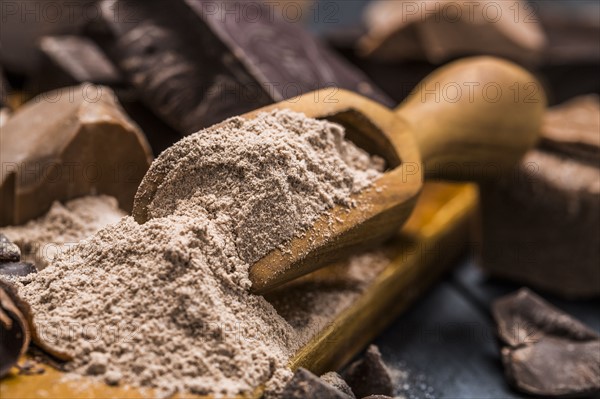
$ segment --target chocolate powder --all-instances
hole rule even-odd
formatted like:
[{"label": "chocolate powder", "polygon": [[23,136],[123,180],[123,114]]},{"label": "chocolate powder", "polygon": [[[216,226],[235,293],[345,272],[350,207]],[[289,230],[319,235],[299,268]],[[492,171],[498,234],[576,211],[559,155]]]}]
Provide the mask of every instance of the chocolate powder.
[{"label": "chocolate powder", "polygon": [[81,240],[88,237],[108,225],[118,222],[126,214],[118,206],[117,200],[113,197],[103,195],[99,196],[86,196],[69,201],[64,204],[56,201],[45,215],[20,226],[9,226],[1,228],[0,231],[21,249],[23,261],[30,262],[34,264],[38,270],[45,268],[60,253],[65,252]]},{"label": "chocolate powder", "polygon": [[150,219],[141,225],[128,216],[81,242],[32,278],[20,291],[33,308],[38,329],[48,342],[74,355],[75,360],[67,366],[73,373],[98,376],[108,383],[158,388],[164,393],[184,391],[202,394],[232,395],[251,391],[264,382],[287,378],[286,364],[292,354],[307,340],[306,336],[284,319],[266,299],[249,293],[248,268],[253,261],[305,230],[319,216],[334,205],[352,206],[349,196],[369,186],[383,171],[383,160],[367,154],[345,139],[343,127],[326,121],[318,121],[290,111],[262,113],[254,120],[230,119],[217,129],[210,128],[185,138],[163,153],[152,166],[149,173],[158,170],[166,176],[148,207]]}]

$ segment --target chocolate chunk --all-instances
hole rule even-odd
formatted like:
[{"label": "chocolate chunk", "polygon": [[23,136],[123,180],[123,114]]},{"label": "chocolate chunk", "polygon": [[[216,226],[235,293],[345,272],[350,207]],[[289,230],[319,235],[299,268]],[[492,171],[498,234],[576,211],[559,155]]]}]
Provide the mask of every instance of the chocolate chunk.
[{"label": "chocolate chunk", "polygon": [[332,399],[348,399],[348,395],[338,390],[304,368],[299,368],[295,373],[292,379],[286,386],[282,393],[282,397],[288,399],[302,399],[309,398]]},{"label": "chocolate chunk", "polygon": [[600,230],[597,225],[600,215],[600,164],[596,160],[599,153],[597,148],[600,113],[600,105],[597,96],[574,100],[570,104],[548,112],[544,121],[543,139],[541,145],[527,154],[511,176],[494,184],[481,186],[481,216],[482,229],[481,266],[492,275],[513,280],[569,298],[582,298],[600,295]]},{"label": "chocolate chunk", "polygon": [[18,246],[10,241],[5,235],[0,233],[0,263],[11,262],[20,262],[21,252]]},{"label": "chocolate chunk", "polygon": [[356,396],[357,397],[364,397],[370,395],[382,395],[393,396],[393,386],[392,379],[387,368],[383,362],[380,352],[376,345],[370,345],[362,358],[352,363],[344,373],[344,378]]},{"label": "chocolate chunk", "polygon": [[10,369],[18,363],[19,359],[27,350],[31,337],[28,323],[26,317],[22,313],[20,308],[15,304],[13,296],[14,290],[5,290],[6,284],[0,280],[0,378],[9,373]]},{"label": "chocolate chunk", "polygon": [[355,399],[355,396],[350,387],[342,377],[337,373],[332,371],[324,374],[320,376],[321,380],[325,381],[327,383],[345,394],[351,399]]},{"label": "chocolate chunk", "polygon": [[24,262],[9,262],[7,263],[0,263],[0,275],[11,276],[26,276],[33,273],[36,273],[37,271],[36,267],[33,264]]},{"label": "chocolate chunk", "polygon": [[0,186],[0,196],[3,205],[0,209],[0,226],[21,224],[46,212],[55,200],[64,201],[77,197],[92,194],[107,194],[117,198],[122,209],[130,211],[136,190],[152,159],[151,151],[143,134],[124,114],[115,99],[113,91],[104,86],[83,85],[66,88],[39,96],[21,107],[2,129],[2,145],[0,152],[3,164]]},{"label": "chocolate chunk", "polygon": [[502,350],[502,359],[509,382],[519,390],[527,393],[549,397],[566,396],[584,396],[600,392],[600,336],[583,324],[550,305],[527,289],[522,289],[516,293],[506,296],[495,301],[492,310],[497,324],[500,340],[506,345]]},{"label": "chocolate chunk", "polygon": [[[534,11],[526,1],[502,2],[487,0],[470,3],[447,0],[432,3],[422,2],[410,2],[379,0],[370,4],[365,17],[367,33],[359,43],[360,51],[368,56],[387,61],[397,61],[409,59],[426,59],[433,63],[440,63],[460,56],[483,54],[501,56],[524,63],[534,63],[540,60],[546,41],[545,35],[535,16]],[[492,17],[488,12],[492,7],[498,13]],[[514,18],[515,13],[528,16],[526,18]]]},{"label": "chocolate chunk", "polygon": [[[334,85],[356,91],[391,104],[389,99],[368,82],[366,77],[326,49],[299,26],[282,21],[260,3],[255,3],[258,17],[250,19],[226,12],[240,5],[234,2],[190,1],[178,0],[167,3],[161,0],[137,2],[106,0],[101,3],[104,24],[90,28],[90,32],[127,76],[149,107],[179,132],[188,134],[232,116],[309,91]],[[114,18],[116,11],[121,15],[132,15],[132,19]]]}]

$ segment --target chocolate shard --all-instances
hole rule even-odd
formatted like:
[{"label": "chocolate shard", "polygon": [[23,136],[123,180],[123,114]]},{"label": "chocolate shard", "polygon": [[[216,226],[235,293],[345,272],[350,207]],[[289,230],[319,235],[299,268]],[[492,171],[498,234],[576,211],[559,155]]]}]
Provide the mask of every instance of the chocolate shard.
[{"label": "chocolate shard", "polygon": [[600,336],[588,327],[552,306],[527,289],[522,289],[517,292],[496,300],[491,308],[498,327],[499,338],[506,346],[502,348],[502,359],[508,381],[516,388],[523,392],[550,397],[583,397],[600,392]]},{"label": "chocolate shard", "polygon": [[2,145],[0,152],[3,164],[0,186],[0,196],[3,205],[0,211],[0,226],[21,224],[46,212],[55,200],[64,201],[76,197],[93,194],[106,194],[116,197],[121,208],[127,211],[132,209],[133,199],[139,183],[150,165],[152,157],[150,148],[143,133],[126,116],[116,101],[112,90],[104,86],[82,85],[59,90],[39,96],[21,107],[1,130]]},{"label": "chocolate shard", "polygon": [[480,255],[482,268],[491,275],[512,280],[568,298],[588,298],[600,295],[600,230],[598,224],[600,213],[600,165],[598,135],[600,115],[600,103],[596,95],[572,100],[569,104],[548,110],[544,118],[541,145],[527,154],[511,175],[501,181],[480,186],[482,235],[482,243]]},{"label": "chocolate shard", "polygon": [[378,347],[374,345],[370,345],[362,358],[352,363],[347,369],[344,374],[344,378],[356,396],[360,398],[371,395],[378,395],[393,396],[394,391],[392,379],[388,369],[383,361]]},{"label": "chocolate shard", "polygon": [[340,391],[348,396],[349,398],[354,399],[356,398],[350,387],[342,377],[338,373],[331,371],[333,372],[328,372],[320,376],[321,380],[325,381],[327,383]]},{"label": "chocolate shard", "polygon": [[21,257],[21,252],[18,246],[10,241],[4,234],[0,233],[0,263],[11,262],[19,262]]},{"label": "chocolate shard", "polygon": [[22,277],[37,272],[37,268],[33,264],[25,262],[10,262],[6,263],[0,263],[0,275],[11,276],[17,276]]},{"label": "chocolate shard", "polygon": [[302,399],[309,398],[332,399],[348,399],[348,395],[338,390],[304,368],[299,368],[295,373],[293,377],[287,385],[282,393],[281,397],[288,399]]},{"label": "chocolate shard", "polygon": [[[190,1],[178,0],[167,2],[156,0],[140,2],[105,0],[101,4],[103,23],[90,27],[90,33],[124,73],[151,109],[182,134],[188,134],[232,116],[309,91],[334,85],[356,91],[390,104],[390,100],[373,86],[362,73],[342,61],[319,43],[299,26],[281,21],[259,3],[252,4],[257,8],[258,18],[250,19],[226,12],[237,6],[235,2]],[[135,16],[135,18],[115,18],[114,14]]]},{"label": "chocolate shard", "polygon": [[[422,2],[378,0],[370,4],[365,17],[367,33],[359,43],[359,49],[364,55],[386,61],[398,61],[410,59],[424,59],[437,64],[460,56],[482,54],[495,55],[530,64],[539,62],[546,44],[546,37],[530,5],[524,0],[509,3],[486,0],[474,3],[445,0],[430,3]],[[498,12],[492,19],[487,11],[492,7]],[[528,18],[514,18],[515,13],[528,16]]]},{"label": "chocolate shard", "polygon": [[27,351],[31,337],[29,326],[26,318],[14,301],[14,291],[5,289],[7,284],[0,280],[0,379],[8,374],[13,366],[16,366],[20,358]]}]

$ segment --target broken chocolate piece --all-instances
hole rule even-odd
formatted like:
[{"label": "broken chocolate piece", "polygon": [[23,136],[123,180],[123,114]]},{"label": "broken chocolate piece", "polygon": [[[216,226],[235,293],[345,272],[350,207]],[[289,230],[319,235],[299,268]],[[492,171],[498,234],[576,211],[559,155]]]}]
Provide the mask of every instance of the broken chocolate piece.
[{"label": "broken chocolate piece", "polygon": [[322,399],[348,399],[347,394],[343,393],[321,379],[304,368],[299,368],[295,373],[293,377],[286,386],[282,394],[282,398],[291,399],[319,398]]},{"label": "broken chocolate piece", "polygon": [[22,277],[37,272],[36,268],[33,264],[24,262],[10,262],[6,263],[0,263],[0,275],[11,276],[17,276]]},{"label": "broken chocolate piece", "polygon": [[0,211],[0,226],[21,224],[46,212],[55,200],[64,201],[77,197],[92,194],[107,194],[117,198],[122,209],[130,212],[137,187],[152,161],[151,151],[143,134],[125,115],[115,99],[113,91],[105,86],[82,85],[50,92],[37,97],[21,107],[2,129],[2,145],[0,153],[3,163],[0,185],[0,197],[3,205]]},{"label": "broken chocolate piece", "polygon": [[516,293],[506,296],[495,301],[492,310],[498,326],[498,333],[501,340],[506,346],[502,350],[502,359],[509,382],[519,390],[531,394],[555,397],[560,396],[582,396],[600,392],[600,336],[592,330],[563,312],[555,308],[527,289],[522,289]]},{"label": "broken chocolate piece", "polygon": [[482,230],[481,266],[492,275],[513,280],[569,298],[586,298],[600,295],[600,230],[597,225],[600,215],[600,163],[591,161],[600,155],[597,146],[600,115],[600,104],[596,96],[573,100],[570,104],[548,111],[544,119],[542,144],[527,154],[511,176],[497,183],[480,186]]},{"label": "broken chocolate piece", "polygon": [[0,233],[0,263],[11,262],[19,262],[21,257],[21,252],[18,246],[10,241],[4,234]]},{"label": "broken chocolate piece", "polygon": [[532,8],[526,1],[500,2],[489,0],[474,2],[457,2],[450,0],[429,3],[425,2],[379,0],[370,4],[365,19],[367,33],[359,43],[359,50],[367,56],[386,61],[400,61],[410,59],[424,59],[437,64],[460,56],[485,54],[501,56],[522,63],[535,63],[539,61],[546,44],[546,38]]},{"label": "broken chocolate piece", "polygon": [[9,289],[4,290],[9,284],[0,281],[0,378],[6,375],[10,370],[14,366],[18,363],[20,357],[27,351],[31,337],[28,323],[26,318],[14,301],[13,297],[14,291]]},{"label": "broken chocolate piece", "polygon": [[379,349],[374,345],[370,345],[362,358],[352,363],[344,373],[344,378],[356,396],[360,398],[371,395],[382,395],[393,396],[393,386],[392,379],[387,368],[383,362]]},{"label": "broken chocolate piece", "polygon": [[338,373],[331,371],[333,372],[328,372],[320,376],[321,380],[325,381],[327,383],[345,394],[351,399],[355,399],[355,396],[350,387],[342,377]]},{"label": "broken chocolate piece", "polygon": [[[105,0],[101,4],[104,25],[89,30],[107,53],[124,72],[150,108],[182,134],[189,134],[234,115],[242,113],[313,90],[334,86],[350,89],[391,105],[391,100],[373,86],[364,75],[331,53],[300,27],[280,20],[258,3],[254,4],[258,11],[258,17],[251,20],[227,13],[223,3],[178,0],[167,3],[160,0],[137,2]],[[135,20],[114,18],[115,12],[125,15],[136,15]],[[235,2],[227,2],[227,11],[236,6]]]}]

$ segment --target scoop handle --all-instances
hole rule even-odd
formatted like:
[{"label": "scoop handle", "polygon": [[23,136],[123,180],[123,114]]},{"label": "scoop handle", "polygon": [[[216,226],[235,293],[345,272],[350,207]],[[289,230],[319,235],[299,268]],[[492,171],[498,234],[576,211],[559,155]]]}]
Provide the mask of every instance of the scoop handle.
[{"label": "scoop handle", "polygon": [[436,70],[422,81],[411,94],[395,111],[411,125],[421,154],[425,178],[459,180],[486,180],[507,172],[537,141],[543,114],[546,107],[546,97],[538,81],[524,69],[510,62],[492,57],[473,57],[456,61]]}]

